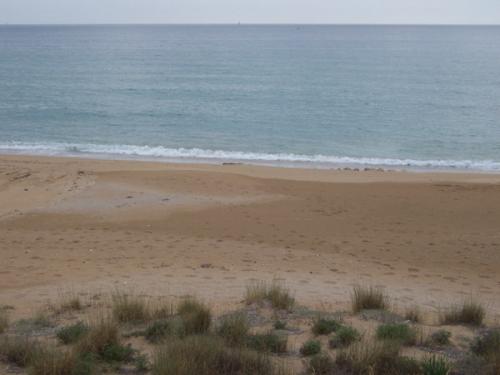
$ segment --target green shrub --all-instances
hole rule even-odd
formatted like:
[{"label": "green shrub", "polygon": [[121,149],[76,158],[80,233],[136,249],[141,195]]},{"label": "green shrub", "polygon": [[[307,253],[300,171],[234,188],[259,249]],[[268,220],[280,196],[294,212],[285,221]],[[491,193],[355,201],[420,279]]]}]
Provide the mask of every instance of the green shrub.
[{"label": "green shrub", "polygon": [[448,345],[450,342],[451,332],[441,329],[431,334],[430,338],[430,342],[432,345],[443,346]]},{"label": "green shrub", "polygon": [[248,285],[247,284],[245,300],[247,304],[269,302],[274,309],[285,310],[291,311],[295,304],[295,300],[288,289],[278,282],[275,281],[270,284],[263,282],[255,282]]},{"label": "green shrub", "polygon": [[133,358],[134,354],[134,350],[132,349],[130,345],[125,346],[121,344],[111,344],[106,346],[100,354],[101,359],[107,362],[130,362]]},{"label": "green shrub", "polygon": [[209,309],[201,303],[195,300],[190,299],[182,302],[177,308],[177,312],[182,320],[183,329],[185,334],[189,335],[206,333],[210,327],[211,321],[211,313]]},{"label": "green shrub", "polygon": [[471,350],[477,355],[484,357],[488,357],[493,355],[500,354],[500,329],[490,329],[485,332],[481,335],[475,338],[471,346]]},{"label": "green shrub", "polygon": [[308,368],[308,373],[314,375],[326,375],[335,374],[336,368],[335,362],[329,355],[325,354],[317,354],[312,357],[309,363]]},{"label": "green shrub", "polygon": [[385,294],[382,289],[374,287],[366,287],[359,286],[355,287],[351,296],[352,308],[355,313],[359,312],[363,310],[376,309],[385,310],[388,306],[388,298]]},{"label": "green shrub", "polygon": [[241,314],[232,314],[222,318],[220,323],[217,329],[217,334],[222,337],[230,345],[240,345],[244,343],[249,329],[249,325],[245,315]]},{"label": "green shrub", "polygon": [[90,330],[83,322],[79,322],[72,325],[64,327],[58,330],[56,334],[57,338],[64,344],[69,344],[74,343],[86,334]]},{"label": "green shrub", "polygon": [[105,317],[101,317],[90,324],[89,327],[88,333],[81,338],[76,344],[75,350],[80,356],[92,355],[102,359],[103,358],[109,355],[110,348],[120,346],[119,331],[117,324],[112,320]]},{"label": "green shrub", "polygon": [[132,296],[122,293],[115,293],[112,297],[112,312],[113,316],[118,322],[125,323],[134,323],[143,322],[149,320],[151,316],[146,302],[144,299],[138,297]]},{"label": "green shrub", "polygon": [[251,348],[260,352],[283,353],[287,352],[287,337],[270,332],[265,334],[257,334],[251,335],[247,337],[247,346]]},{"label": "green shrub", "polygon": [[415,345],[417,340],[417,334],[416,330],[412,327],[406,324],[383,324],[378,327],[376,334],[377,338],[381,340],[391,340],[399,342],[405,345]]},{"label": "green shrub", "polygon": [[482,305],[474,301],[467,301],[462,304],[453,306],[443,313],[440,318],[442,324],[467,324],[475,326],[480,326],[484,319],[485,315],[485,311]]},{"label": "green shrub", "polygon": [[427,358],[423,360],[421,364],[423,372],[423,375],[448,375],[451,371],[451,365],[443,357],[439,357],[434,355]]},{"label": "green shrub", "polygon": [[347,347],[356,342],[360,340],[361,336],[356,329],[352,327],[345,326],[338,329],[335,336],[329,340],[329,344],[331,348],[343,348]]},{"label": "green shrub", "polygon": [[320,353],[321,349],[321,345],[320,341],[316,340],[309,340],[304,343],[300,349],[300,353],[304,356],[311,356]]},{"label": "green shrub", "polygon": [[275,321],[273,325],[274,329],[279,330],[285,330],[287,327],[287,323],[286,321],[278,320],[276,321]]},{"label": "green shrub", "polygon": [[338,330],[342,325],[341,324],[338,320],[335,319],[323,318],[320,317],[315,319],[313,323],[312,332],[316,335],[327,335]]},{"label": "green shrub", "polygon": [[240,348],[236,349],[226,348],[222,339],[210,336],[190,336],[183,339],[176,339],[170,340],[157,349],[154,355],[152,367],[152,375],[253,375],[257,374],[262,375],[278,375],[283,373],[283,369],[273,364],[267,356],[256,352]]}]

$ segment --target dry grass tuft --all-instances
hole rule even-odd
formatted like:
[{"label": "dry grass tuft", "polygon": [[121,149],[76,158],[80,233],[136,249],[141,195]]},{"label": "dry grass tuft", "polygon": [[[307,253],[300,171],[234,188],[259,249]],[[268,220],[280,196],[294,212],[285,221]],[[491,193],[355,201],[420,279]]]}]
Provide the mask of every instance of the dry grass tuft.
[{"label": "dry grass tuft", "polygon": [[153,375],[252,375],[256,374],[263,375],[280,375],[285,373],[284,369],[276,365],[266,356],[253,351],[240,348],[236,349],[225,347],[223,340],[212,336],[191,336],[184,339],[175,339],[158,348],[154,356],[152,370]]},{"label": "dry grass tuft", "polygon": [[423,321],[420,309],[419,307],[415,305],[406,309],[405,314],[405,319],[413,323],[420,323]]},{"label": "dry grass tuft", "polygon": [[486,315],[484,307],[479,303],[472,300],[468,300],[459,305],[455,305],[451,307],[444,312],[440,314],[440,320],[441,324],[466,324],[474,326],[481,326]]},{"label": "dry grass tuft", "polygon": [[287,288],[281,283],[275,280],[271,284],[261,281],[256,281],[247,285],[245,298],[246,304],[269,302],[274,309],[285,310],[291,311],[295,305],[295,299],[291,294],[288,288]]},{"label": "dry grass tuft", "polygon": [[31,340],[25,337],[19,337],[4,337],[0,338],[0,359],[6,362],[15,364],[20,367],[26,367],[31,360],[35,354],[40,348],[38,342]]},{"label": "dry grass tuft", "polygon": [[368,287],[356,286],[353,290],[351,297],[352,303],[352,308],[353,312],[357,313],[363,310],[387,310],[389,303],[389,299],[388,297],[381,288],[373,287],[372,286]]},{"label": "dry grass tuft", "polygon": [[180,317],[182,321],[183,329],[185,335],[202,334],[207,332],[210,327],[211,323],[211,314],[210,309],[200,302],[193,299],[187,299],[178,305],[177,312]]},{"label": "dry grass tuft", "polygon": [[63,351],[51,346],[47,346],[37,351],[30,361],[30,375],[74,375],[78,361],[78,357],[71,351]]},{"label": "dry grass tuft", "polygon": [[151,316],[150,310],[147,301],[143,298],[119,292],[117,292],[112,295],[112,313],[114,318],[121,323],[136,323],[150,320]]}]

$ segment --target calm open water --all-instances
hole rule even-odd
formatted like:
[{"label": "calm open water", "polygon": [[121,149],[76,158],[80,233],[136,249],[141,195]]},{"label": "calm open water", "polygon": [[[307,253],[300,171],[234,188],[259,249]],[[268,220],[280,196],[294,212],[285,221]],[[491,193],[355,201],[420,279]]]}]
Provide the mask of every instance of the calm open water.
[{"label": "calm open water", "polygon": [[235,26],[0,26],[0,152],[10,152],[119,158],[162,158],[166,160],[231,161],[324,167],[353,166],[383,166],[395,168],[427,168],[500,171],[500,27],[376,26]]}]

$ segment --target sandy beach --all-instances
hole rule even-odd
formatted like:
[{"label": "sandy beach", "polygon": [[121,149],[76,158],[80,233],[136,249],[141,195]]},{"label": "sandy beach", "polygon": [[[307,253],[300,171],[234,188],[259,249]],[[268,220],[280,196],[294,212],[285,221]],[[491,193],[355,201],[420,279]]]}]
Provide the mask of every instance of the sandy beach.
[{"label": "sandy beach", "polygon": [[300,302],[312,307],[342,308],[349,305],[349,294],[354,284],[383,286],[399,306],[419,305],[430,314],[442,306],[474,296],[487,306],[489,322],[500,318],[500,230],[500,175],[363,171],[306,170],[236,165],[198,165],[127,161],[111,161],[10,155],[0,157],[0,304],[15,306],[19,316],[27,315],[63,291],[92,292],[117,288],[128,288],[152,295],[172,296],[195,295],[210,304],[215,311],[222,311],[239,302],[249,280],[284,280]]}]

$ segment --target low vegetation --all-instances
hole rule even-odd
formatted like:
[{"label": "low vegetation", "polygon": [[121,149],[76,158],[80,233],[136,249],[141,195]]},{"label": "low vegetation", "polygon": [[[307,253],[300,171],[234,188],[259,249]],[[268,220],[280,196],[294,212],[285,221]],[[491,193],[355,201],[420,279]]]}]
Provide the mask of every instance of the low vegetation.
[{"label": "low vegetation", "polygon": [[87,325],[82,322],[77,323],[64,327],[58,330],[56,334],[57,338],[64,344],[71,344],[77,342],[81,338],[87,333],[89,329]]},{"label": "low vegetation", "polygon": [[4,333],[7,328],[8,328],[9,324],[9,319],[7,311],[4,309],[0,309],[0,334]]},{"label": "low vegetation", "polygon": [[422,318],[420,310],[418,306],[414,306],[407,308],[405,312],[405,319],[412,323],[420,323],[422,322]]},{"label": "low vegetation", "polygon": [[185,335],[203,334],[207,332],[211,324],[211,314],[210,309],[200,302],[193,299],[187,299],[178,305],[177,312],[182,321],[182,328]]},{"label": "low vegetation", "polygon": [[266,352],[278,354],[285,353],[287,350],[287,336],[279,335],[275,333],[269,332],[270,333],[248,335],[246,343],[248,347],[260,352]]},{"label": "low vegetation", "polygon": [[239,346],[244,344],[250,327],[249,326],[247,319],[244,314],[238,313],[234,313],[226,316],[222,318],[220,323],[217,329],[217,334],[223,338],[228,345],[232,345]]},{"label": "low vegetation", "polygon": [[353,312],[357,313],[363,310],[384,310],[388,308],[389,302],[388,296],[384,292],[381,288],[374,287],[370,286],[370,287],[357,286],[355,287],[351,296],[352,308]]},{"label": "low vegetation", "polygon": [[448,324],[452,325],[457,324],[465,324],[475,326],[481,326],[485,317],[485,310],[483,306],[479,303],[470,299],[469,301],[466,301],[459,305],[455,305],[451,307],[442,313],[440,317],[441,324]]},{"label": "low vegetation", "polygon": [[226,347],[222,339],[206,335],[201,336],[192,336],[181,339],[178,338],[166,343],[155,351],[152,367],[152,374],[157,375],[251,375],[257,374],[264,375],[273,375],[284,374],[284,370],[275,364],[266,356],[250,350],[239,348],[230,348]]},{"label": "low vegetation", "polygon": [[475,339],[472,344],[471,347],[472,352],[479,356],[483,357],[487,357],[500,356],[500,329],[489,329],[484,332]]},{"label": "low vegetation", "polygon": [[327,335],[332,333],[338,330],[342,325],[340,321],[336,319],[320,317],[317,318],[313,320],[312,332],[316,335]]},{"label": "low vegetation", "polygon": [[417,341],[417,333],[414,327],[407,324],[383,324],[378,327],[376,333],[376,337],[380,340],[391,340],[403,345],[415,345]]},{"label": "low vegetation", "polygon": [[260,281],[251,283],[247,286],[245,300],[247,304],[257,303],[261,304],[268,301],[274,309],[291,311],[295,305],[295,299],[291,294],[288,288],[274,280],[271,284]]},{"label": "low vegetation", "polygon": [[132,323],[143,322],[149,320],[151,316],[146,301],[142,298],[128,295],[128,294],[117,292],[112,297],[112,310],[113,316],[118,322],[127,323]]},{"label": "low vegetation", "polygon": [[429,341],[430,345],[435,346],[444,346],[449,345],[451,336],[451,332],[448,331],[443,329],[441,329],[431,334]]},{"label": "low vegetation", "polygon": [[330,348],[335,349],[341,348],[345,348],[360,340],[362,335],[358,332],[355,328],[348,326],[344,326],[339,328],[336,333],[334,337],[332,337],[329,341]]},{"label": "low vegetation", "polygon": [[449,362],[443,358],[435,355],[425,358],[421,363],[423,375],[447,375],[451,373],[452,368]]},{"label": "low vegetation", "polygon": [[300,353],[304,356],[311,356],[320,353],[321,349],[321,342],[317,340],[309,340],[304,343],[300,349]]}]

